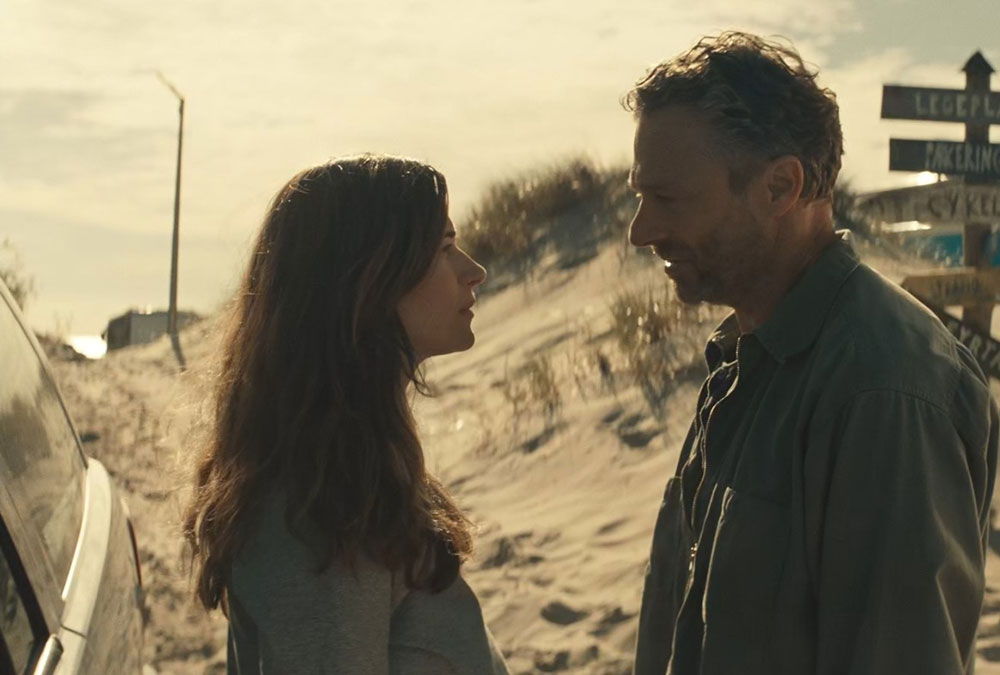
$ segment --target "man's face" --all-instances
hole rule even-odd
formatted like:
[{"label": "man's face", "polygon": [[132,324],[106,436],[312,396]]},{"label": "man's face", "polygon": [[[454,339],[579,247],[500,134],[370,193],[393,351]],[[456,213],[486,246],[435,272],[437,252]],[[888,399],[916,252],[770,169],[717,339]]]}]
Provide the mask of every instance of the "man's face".
[{"label": "man's face", "polygon": [[665,261],[665,272],[674,282],[679,298],[686,303],[706,302],[735,306],[748,282],[752,284],[754,275],[767,273],[767,248],[774,243],[774,232],[751,216],[747,196],[736,194],[730,188],[731,161],[713,145],[716,133],[696,111],[685,107],[671,106],[654,112],[640,114],[634,140],[634,160],[629,181],[640,197],[640,204],[629,229],[629,239],[634,246],[651,246],[657,255]]}]

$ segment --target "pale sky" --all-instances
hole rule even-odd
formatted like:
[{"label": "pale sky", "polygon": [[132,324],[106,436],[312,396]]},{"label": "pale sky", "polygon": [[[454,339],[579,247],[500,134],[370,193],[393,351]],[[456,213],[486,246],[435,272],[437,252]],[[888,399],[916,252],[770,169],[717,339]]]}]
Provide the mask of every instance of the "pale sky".
[{"label": "pale sky", "polygon": [[44,331],[68,322],[71,333],[100,333],[108,319],[132,307],[164,307],[167,303],[177,124],[176,100],[154,75],[160,69],[187,97],[181,216],[180,306],[210,313],[230,294],[269,198],[296,170],[335,156],[369,150],[410,155],[433,163],[448,176],[455,218],[459,218],[489,181],[582,152],[607,163],[629,160],[633,122],[617,101],[649,65],[683,51],[701,36],[732,28],[786,36],[821,72],[820,81],[838,92],[847,151],[842,175],[863,191],[908,184],[913,175],[888,172],[888,137],[962,139],[961,124],[879,121],[882,83],[963,88],[962,64],[977,48],[1000,67],[999,0],[832,0],[823,4],[789,0],[490,0],[396,0],[391,2],[328,0],[175,0],[169,3],[138,3],[131,0],[0,0],[0,234],[20,249],[25,266],[36,278],[37,294],[27,309],[30,323]]}]

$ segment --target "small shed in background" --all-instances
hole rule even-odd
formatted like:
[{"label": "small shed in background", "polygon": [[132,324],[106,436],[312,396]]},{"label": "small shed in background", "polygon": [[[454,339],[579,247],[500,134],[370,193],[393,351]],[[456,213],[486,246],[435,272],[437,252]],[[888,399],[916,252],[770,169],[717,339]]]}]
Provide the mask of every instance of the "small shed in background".
[{"label": "small shed in background", "polygon": [[[167,333],[168,321],[168,311],[143,312],[136,310],[130,310],[124,314],[110,320],[106,329],[102,335],[109,351],[129,346],[152,342]],[[179,311],[177,315],[177,325],[179,330],[199,319],[199,315],[193,312]]]}]

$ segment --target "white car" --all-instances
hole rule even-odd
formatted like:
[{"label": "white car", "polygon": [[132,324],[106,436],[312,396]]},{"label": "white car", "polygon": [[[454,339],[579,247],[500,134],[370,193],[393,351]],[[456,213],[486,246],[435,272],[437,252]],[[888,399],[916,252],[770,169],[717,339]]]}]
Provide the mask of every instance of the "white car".
[{"label": "white car", "polygon": [[42,351],[5,286],[0,281],[0,675],[66,673],[121,674],[142,672],[143,602],[137,547],[128,511],[103,464],[85,455]]}]

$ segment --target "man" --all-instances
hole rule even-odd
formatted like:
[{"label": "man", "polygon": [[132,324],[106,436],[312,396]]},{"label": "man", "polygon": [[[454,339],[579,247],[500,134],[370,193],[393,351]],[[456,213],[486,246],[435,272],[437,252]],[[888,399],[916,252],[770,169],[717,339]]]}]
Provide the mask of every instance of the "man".
[{"label": "man", "polygon": [[640,675],[908,674],[972,673],[976,627],[983,600],[985,543],[998,446],[998,412],[981,371],[967,350],[915,299],[859,261],[848,239],[834,230],[831,198],[843,151],[835,95],[819,87],[794,50],[750,35],[729,32],[651,70],[625,98],[637,121],[631,182],[641,199],[629,233],[634,246],[652,246],[684,303],[710,302],[734,309],[707,342],[708,372],[674,478],[669,480],[656,522],[640,617],[635,670]]}]

